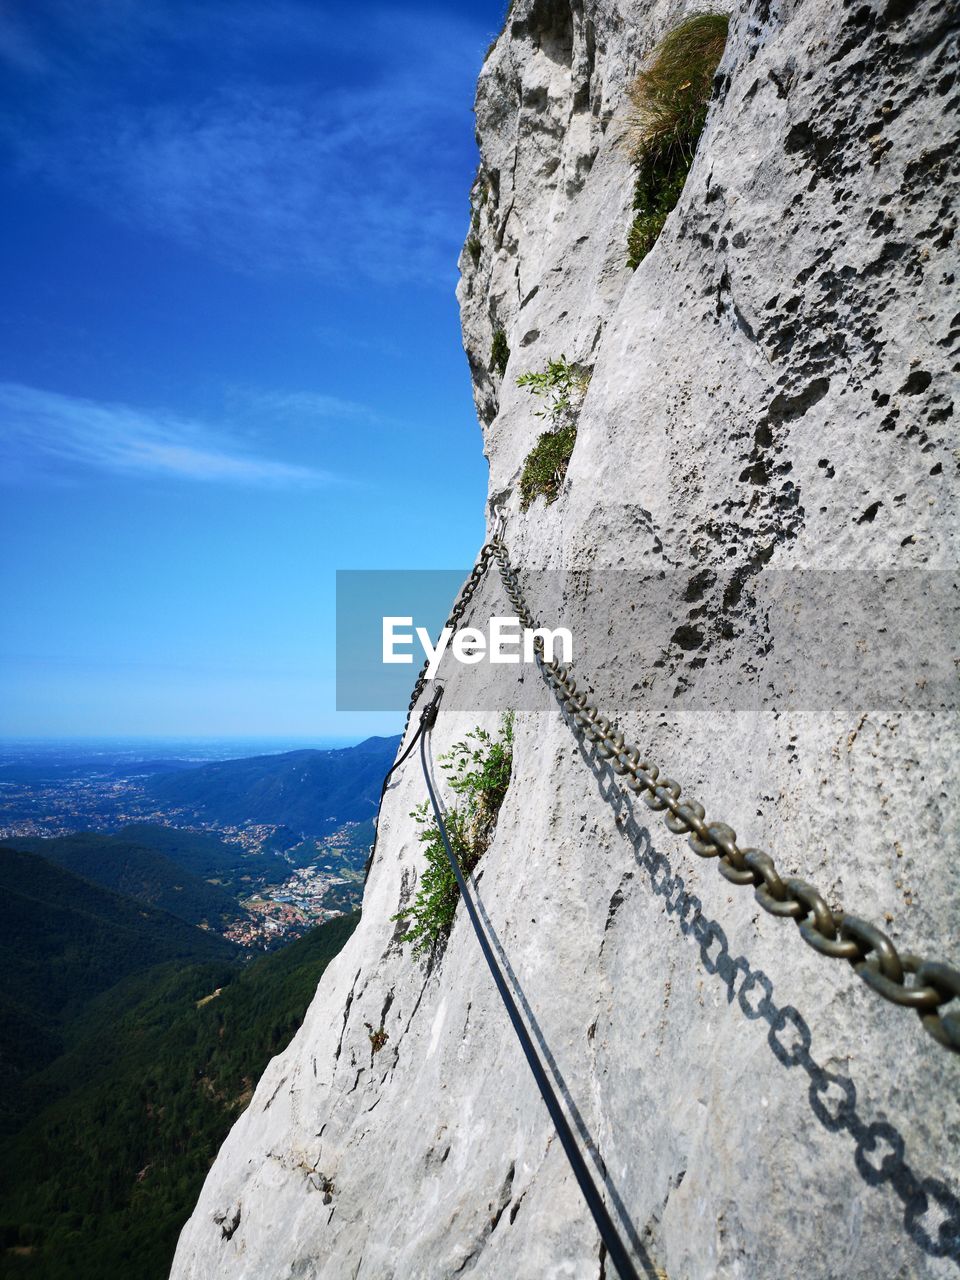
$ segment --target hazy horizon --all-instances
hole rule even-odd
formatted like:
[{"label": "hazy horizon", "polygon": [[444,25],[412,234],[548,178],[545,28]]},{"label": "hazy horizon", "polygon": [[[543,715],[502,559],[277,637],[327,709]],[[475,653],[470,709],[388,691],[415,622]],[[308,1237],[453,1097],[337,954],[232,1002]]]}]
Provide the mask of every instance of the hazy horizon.
[{"label": "hazy horizon", "polygon": [[339,750],[356,746],[370,738],[399,736],[399,726],[395,733],[338,736],[316,735],[306,737],[245,735],[241,736],[111,736],[13,737],[0,735],[0,767],[26,761],[67,760],[77,764],[102,759],[117,762],[147,759],[184,760],[223,760],[285,754],[294,751],[313,750],[318,751]]}]

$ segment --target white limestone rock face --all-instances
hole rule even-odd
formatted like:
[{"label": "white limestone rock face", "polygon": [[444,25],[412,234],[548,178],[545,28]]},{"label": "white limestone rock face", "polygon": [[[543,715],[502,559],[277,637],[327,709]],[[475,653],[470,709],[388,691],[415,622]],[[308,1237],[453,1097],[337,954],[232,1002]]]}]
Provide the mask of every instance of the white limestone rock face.
[{"label": "white limestone rock face", "polygon": [[[956,673],[958,533],[956,416],[957,10],[932,1],[759,0],[734,13],[708,121],[687,185],[656,247],[633,274],[624,265],[633,183],[623,147],[627,85],[647,50],[686,10],[679,4],[595,0],[517,0],[482,72],[476,105],[482,157],[460,293],[464,332],[491,471],[491,496],[504,500],[510,553],[517,567],[591,569],[593,588],[570,587],[562,608],[575,633],[593,638],[576,671],[634,742],[718,818],[849,910],[882,926],[902,949],[960,962]],[[913,1013],[880,1001],[843,961],[823,959],[640,804],[631,804],[564,722],[547,688],[526,681],[513,780],[478,881],[483,906],[606,1172],[611,1205],[629,1219],[640,1274],[684,1278],[956,1277],[960,1271],[960,1058],[936,1047]],[[359,930],[325,975],[300,1033],[268,1070],[219,1155],[177,1249],[175,1280],[472,1276],[524,1280],[612,1275],[461,910],[442,960],[427,970],[399,947],[391,917],[412,892],[423,864],[410,811],[425,795],[414,759],[388,792]],[[561,498],[521,513],[515,485],[543,423],[515,376],[562,353],[594,369]],[[875,634],[843,647],[839,641],[897,588],[891,685],[873,689]],[[772,584],[799,581],[825,592],[805,633]],[[489,709],[440,714],[436,752],[496,714]],[[809,642],[836,643],[836,669],[796,678]],[[661,619],[630,646],[621,626],[631,607]],[[649,598],[620,589],[625,569],[649,574]],[[476,617],[504,602],[492,578],[478,597]],[[497,328],[510,346],[505,377],[491,366]],[[474,673],[449,667],[449,698],[463,694]],[[375,1052],[367,1024],[389,1037]]]}]

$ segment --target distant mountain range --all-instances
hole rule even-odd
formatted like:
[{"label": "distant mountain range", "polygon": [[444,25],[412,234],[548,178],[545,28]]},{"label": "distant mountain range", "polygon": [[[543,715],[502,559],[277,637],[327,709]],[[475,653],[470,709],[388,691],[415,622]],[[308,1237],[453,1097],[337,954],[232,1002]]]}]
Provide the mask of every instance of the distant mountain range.
[{"label": "distant mountain range", "polygon": [[307,750],[206,764],[154,777],[147,784],[147,792],[165,807],[186,810],[204,819],[226,825],[241,825],[247,822],[281,825],[303,835],[324,836],[347,822],[362,822],[375,816],[383,777],[395,758],[400,738],[372,737],[353,747],[327,751]]}]

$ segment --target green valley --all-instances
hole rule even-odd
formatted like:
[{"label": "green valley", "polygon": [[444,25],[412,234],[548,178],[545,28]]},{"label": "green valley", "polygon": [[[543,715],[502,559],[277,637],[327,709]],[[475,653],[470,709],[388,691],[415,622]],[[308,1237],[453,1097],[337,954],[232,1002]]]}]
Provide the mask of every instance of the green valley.
[{"label": "green valley", "polygon": [[287,1044],[301,1022],[322,973],[356,928],[357,914],[334,919],[281,950],[244,965],[221,949],[204,959],[168,961],[127,976],[109,990],[94,995],[62,1025],[62,1052],[31,1075],[27,1091],[38,1108],[20,1131],[0,1144],[3,1250],[0,1275],[35,1280],[113,1280],[114,1276],[161,1280],[168,1272],[179,1231],[193,1207],[208,1167],[236,1117],[244,1109],[267,1062]]}]

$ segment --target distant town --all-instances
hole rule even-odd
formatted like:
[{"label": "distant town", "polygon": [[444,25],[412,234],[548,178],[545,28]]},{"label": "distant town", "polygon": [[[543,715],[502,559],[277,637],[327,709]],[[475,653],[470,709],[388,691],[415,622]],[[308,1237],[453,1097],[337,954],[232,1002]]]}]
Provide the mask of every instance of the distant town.
[{"label": "distant town", "polygon": [[143,824],[212,835],[237,851],[233,877],[238,883],[236,918],[225,922],[218,932],[244,948],[270,949],[301,935],[314,926],[357,909],[362,895],[362,871],[372,835],[372,823],[346,822],[324,836],[303,835],[280,825],[250,822],[239,825],[206,820],[187,808],[161,806],[145,787],[148,780],[156,775],[156,768],[134,764],[39,770],[0,770],[0,807],[0,841],[55,838],[82,832],[123,833],[126,827]]}]

